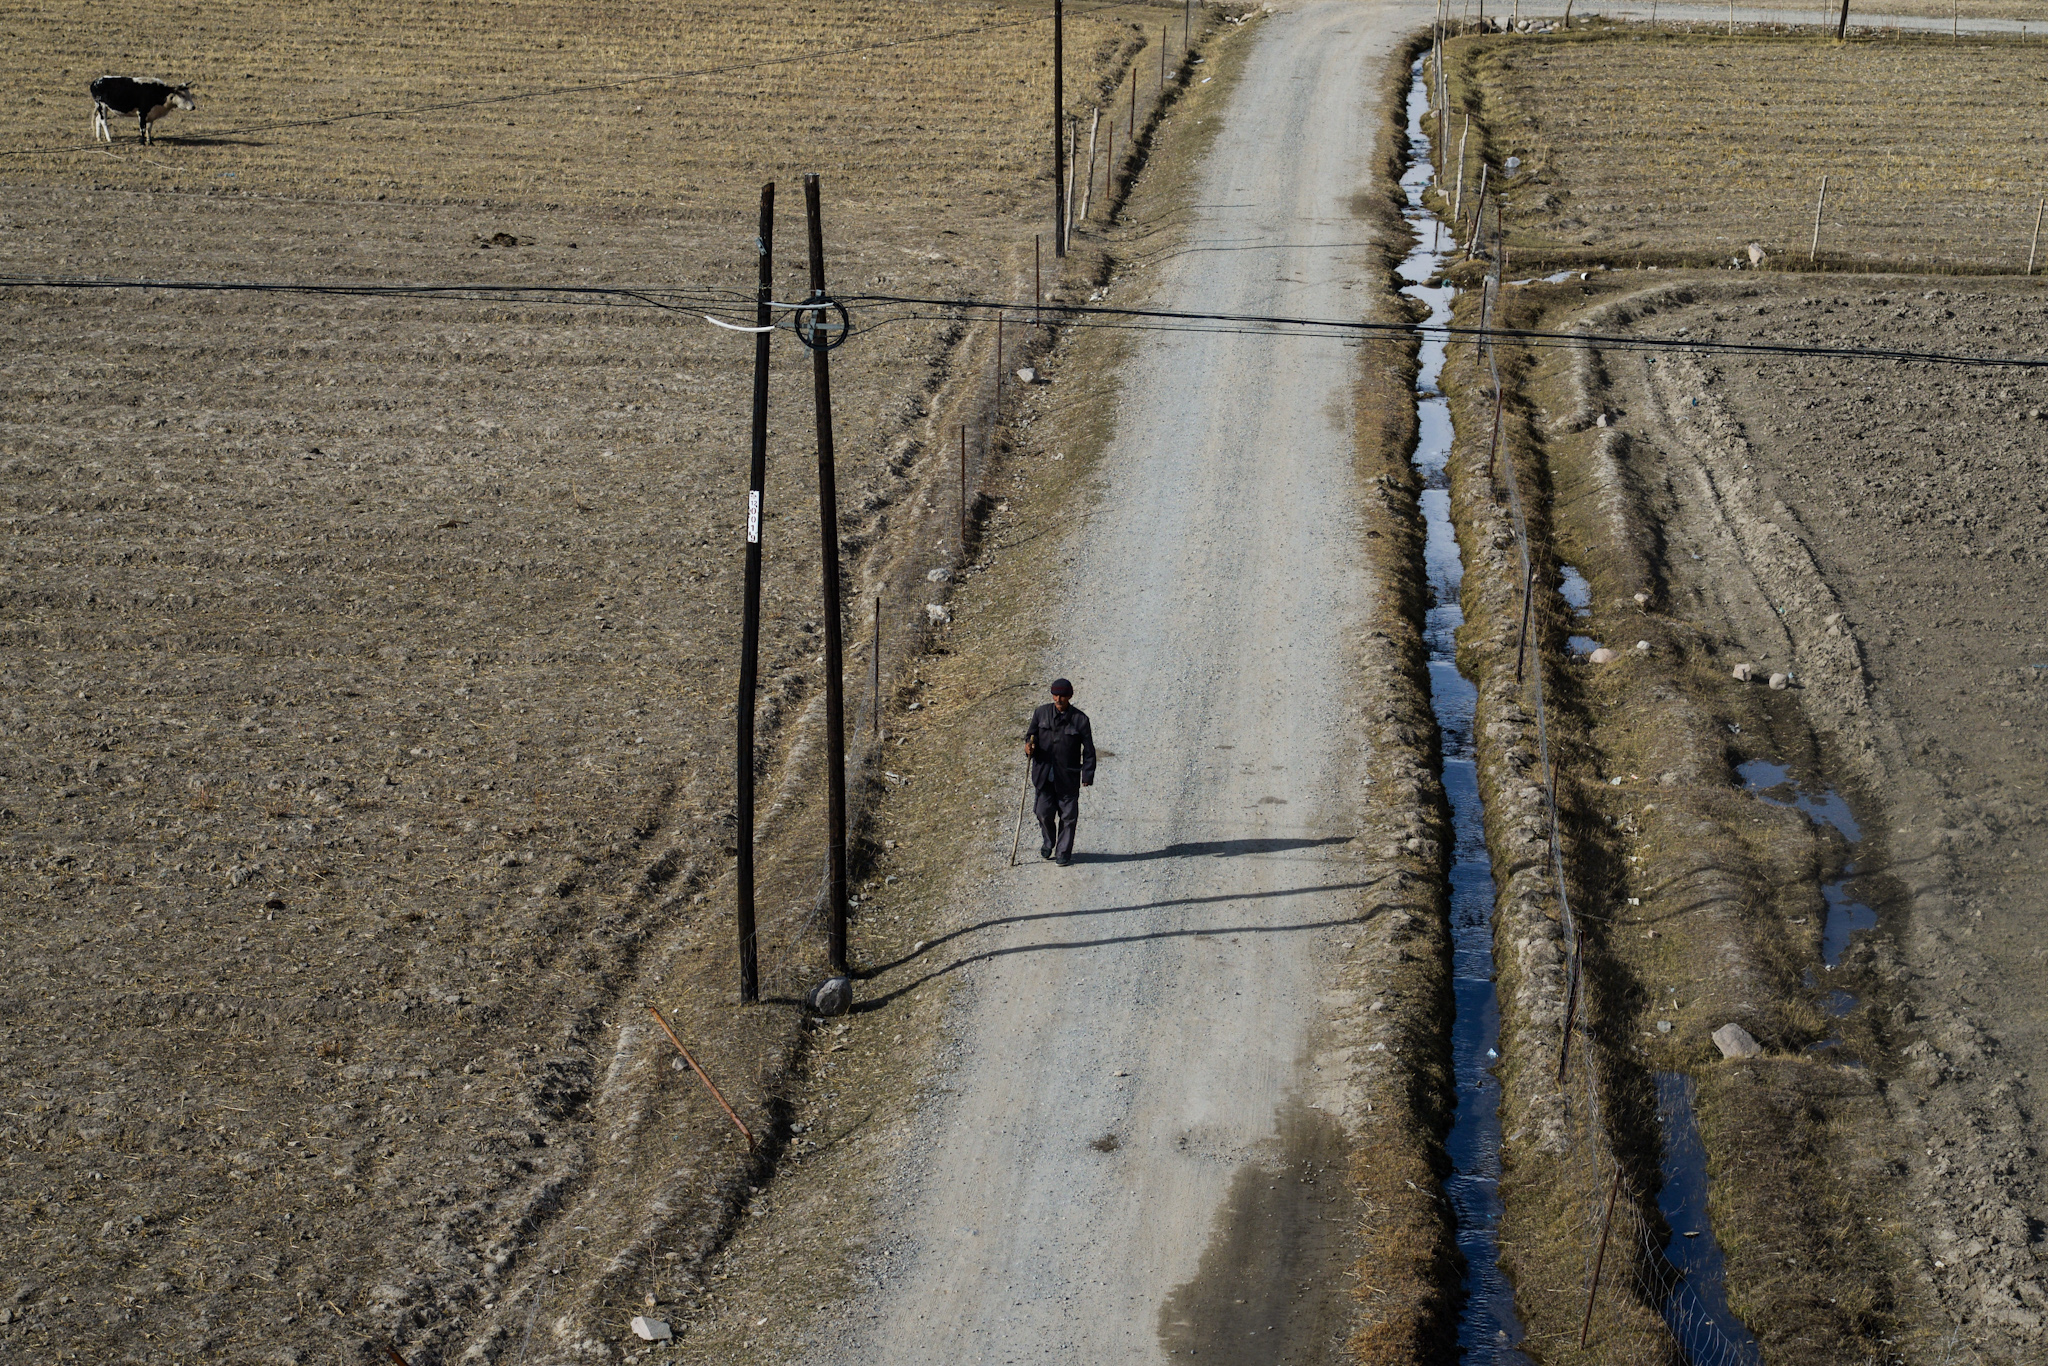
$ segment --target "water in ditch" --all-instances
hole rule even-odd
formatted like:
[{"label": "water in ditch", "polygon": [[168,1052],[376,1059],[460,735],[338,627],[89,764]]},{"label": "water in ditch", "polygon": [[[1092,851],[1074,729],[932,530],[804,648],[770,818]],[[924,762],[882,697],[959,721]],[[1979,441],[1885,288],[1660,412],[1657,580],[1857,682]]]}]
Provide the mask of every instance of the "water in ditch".
[{"label": "water in ditch", "polygon": [[[1430,600],[1425,624],[1432,702],[1441,738],[1444,783],[1454,830],[1450,891],[1455,1010],[1452,1046],[1458,1106],[1446,1146],[1454,1170],[1446,1185],[1465,1266],[1464,1297],[1457,1332],[1460,1361],[1523,1366],[1528,1360],[1519,1349],[1525,1331],[1514,1310],[1513,1290],[1499,1268],[1500,1088],[1492,1069],[1498,1059],[1499,1011],[1493,964],[1494,879],[1484,839],[1473,732],[1475,688],[1455,667],[1455,635],[1463,620],[1458,598],[1463,569],[1452,521],[1446,476],[1453,430],[1448,405],[1440,387],[1445,343],[1424,334],[1417,385],[1419,442],[1412,462],[1425,484],[1420,501],[1426,524],[1424,559]],[[1408,133],[1413,159],[1402,181],[1417,245],[1399,269],[1405,294],[1429,308],[1428,326],[1448,323],[1454,290],[1431,283],[1442,267],[1440,226],[1421,201],[1430,177],[1429,142],[1423,126],[1429,97],[1418,61],[1407,105]]]},{"label": "water in ditch", "polygon": [[1706,1156],[1694,1112],[1694,1081],[1684,1073],[1667,1072],[1655,1075],[1661,1143],[1658,1206],[1670,1233],[1665,1245],[1661,1311],[1685,1358],[1698,1366],[1756,1363],[1761,1352],[1751,1331],[1730,1308],[1726,1296],[1724,1256],[1709,1222]]}]

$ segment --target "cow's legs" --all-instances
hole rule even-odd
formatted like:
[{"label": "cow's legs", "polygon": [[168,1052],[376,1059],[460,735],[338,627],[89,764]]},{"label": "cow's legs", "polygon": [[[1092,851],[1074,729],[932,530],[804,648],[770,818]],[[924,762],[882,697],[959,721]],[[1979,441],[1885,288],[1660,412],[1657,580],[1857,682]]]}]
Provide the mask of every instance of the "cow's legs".
[{"label": "cow's legs", "polygon": [[96,141],[111,143],[112,139],[110,128],[107,121],[107,111],[105,106],[95,101],[93,116],[93,128]]},{"label": "cow's legs", "polygon": [[141,135],[141,140],[144,145],[149,145],[153,142],[150,122],[146,111],[138,116]]}]

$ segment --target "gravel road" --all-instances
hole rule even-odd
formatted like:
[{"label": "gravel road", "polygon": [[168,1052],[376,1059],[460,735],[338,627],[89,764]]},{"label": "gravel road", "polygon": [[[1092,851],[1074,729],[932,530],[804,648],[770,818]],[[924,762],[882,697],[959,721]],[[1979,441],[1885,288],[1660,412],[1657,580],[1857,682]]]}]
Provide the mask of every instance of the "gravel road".
[{"label": "gravel road", "polygon": [[[1198,1347],[1204,1360],[1327,1360],[1349,1330],[1339,1122],[1318,1105],[1318,997],[1361,900],[1355,809],[1365,768],[1354,719],[1357,632],[1376,589],[1362,563],[1349,400],[1358,354],[1339,341],[1174,333],[1149,339],[1131,362],[1095,507],[1080,507],[1043,569],[1052,648],[1043,676],[1069,675],[1103,752],[1099,781],[1084,797],[1075,866],[1039,863],[1028,829],[1023,867],[1000,872],[981,930],[955,941],[971,966],[954,1031],[959,1057],[901,1188],[894,1273],[860,1308],[852,1358],[910,1363],[1148,1360]],[[1198,186],[1187,249],[1164,266],[1150,296],[1162,306],[1341,317],[1365,311],[1368,229],[1347,207],[1368,176],[1371,94],[1397,34],[1394,10],[1322,2],[1265,19]]]}]

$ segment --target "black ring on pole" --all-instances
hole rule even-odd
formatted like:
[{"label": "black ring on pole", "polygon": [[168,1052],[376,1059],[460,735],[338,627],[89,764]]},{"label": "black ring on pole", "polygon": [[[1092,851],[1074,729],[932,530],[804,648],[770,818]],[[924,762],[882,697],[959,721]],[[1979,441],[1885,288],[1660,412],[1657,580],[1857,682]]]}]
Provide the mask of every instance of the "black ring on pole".
[{"label": "black ring on pole", "polygon": [[[843,344],[851,332],[850,317],[844,305],[828,296],[799,305],[792,313],[791,324],[799,339],[806,348],[832,350]],[[832,317],[836,313],[836,323]]]}]

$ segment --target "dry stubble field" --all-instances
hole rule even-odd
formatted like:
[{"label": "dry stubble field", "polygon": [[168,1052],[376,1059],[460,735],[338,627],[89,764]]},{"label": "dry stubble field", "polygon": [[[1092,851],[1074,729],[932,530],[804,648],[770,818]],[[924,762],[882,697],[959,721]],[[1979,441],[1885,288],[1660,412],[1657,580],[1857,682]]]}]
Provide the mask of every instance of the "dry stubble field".
[{"label": "dry stubble field", "polygon": [[[531,1346],[611,1358],[641,1297],[714,1246],[745,1183],[735,1138],[635,1017],[642,1000],[664,1005],[763,1128],[810,971],[816,813],[773,760],[816,685],[817,591],[806,365],[780,337],[767,532],[764,934],[768,1009],[733,1013],[726,863],[749,344],[657,308],[13,288],[0,299],[0,493],[9,537],[1,580],[0,901],[12,968],[3,1001],[0,1354],[89,1361],[360,1360],[394,1340],[420,1366],[476,1343],[494,1360]],[[244,5],[168,22],[135,6],[25,11],[12,34],[23,93],[0,117],[0,274],[506,284],[750,285],[757,186],[781,183],[780,289],[800,286],[800,172],[820,170],[833,283],[938,294],[1010,292],[1041,214],[1047,25],[1018,5],[608,9],[539,3],[460,8]],[[901,560],[949,558],[944,517],[914,504],[931,414],[966,340],[940,322],[858,337],[835,369],[844,534]],[[85,82],[109,69],[196,81],[201,109],[171,119],[155,147],[89,145]],[[1154,26],[1105,11],[1069,20],[1069,83],[1078,103]],[[475,101],[629,79],[630,87]]]},{"label": "dry stubble field", "polygon": [[[2039,711],[2048,646],[2038,614],[2048,382],[2039,371],[1795,355],[1740,358],[1611,350],[1590,363],[1556,351],[1527,357],[1519,419],[1555,495],[1556,552],[1593,580],[1593,616],[1550,626],[1652,651],[1566,684],[1587,726],[1586,862],[1606,980],[1600,1028],[1613,1053],[1618,1115],[1659,1070],[1694,1075],[1731,1300],[1775,1361],[2031,1359],[2048,1323],[2038,1163],[2044,1046],[2037,873],[2045,856]],[[1608,264],[1726,261],[1727,243],[1771,236],[1769,167],[1787,165],[1781,188],[1835,166],[1898,176],[1887,219],[1844,212],[1830,273],[1792,273],[1781,254],[1761,271],[1615,271],[1518,292],[1510,322],[1694,340],[2038,357],[2048,304],[2037,281],[1920,272],[2015,270],[2008,218],[1968,213],[1973,176],[2001,177],[2008,200],[2027,194],[2039,119],[2001,116],[1998,93],[2041,77],[2018,47],[1606,37],[1487,41],[1458,53],[1492,154],[1524,156],[1535,174],[1506,181],[1516,274],[1535,256]],[[1733,766],[1757,758],[1787,765],[1808,795],[1841,789],[1861,825],[1857,846],[1743,790]],[[1826,953],[1821,885],[1851,863],[1878,925]],[[1756,162],[1760,99],[1807,101],[1826,72],[1831,119],[1809,107],[1770,159]],[[1766,1045],[1753,1063],[1723,1061],[1706,1033],[1735,1018]],[[1617,227],[1592,248],[1559,239],[1589,203]],[[1700,186],[1696,172],[1717,148],[1751,157],[1752,172]],[[1783,694],[1737,684],[1728,673],[1740,659],[1793,676]],[[1915,50],[1949,79],[1911,86],[1889,64]],[[1603,115],[1596,75],[1638,93]],[[1961,128],[1976,129],[1967,157],[1940,149]],[[1970,96],[1936,118],[1922,102]]]},{"label": "dry stubble field", "polygon": [[2038,109],[2048,92],[2048,49],[2036,42],[1915,36],[1836,43],[1811,36],[1727,38],[1623,31],[1530,40],[1501,37],[1453,43],[1450,74],[1468,102],[1453,109],[1483,111],[1467,151],[1467,213],[1484,154],[1498,174],[1511,155],[1522,164],[1502,181],[1511,244],[1565,262],[1724,264],[1758,241],[1776,265],[1805,267],[1821,177],[1830,177],[1820,233],[1820,264],[1842,270],[2017,271],[2025,267],[2037,206],[2048,189],[2040,168],[2048,137]]}]

